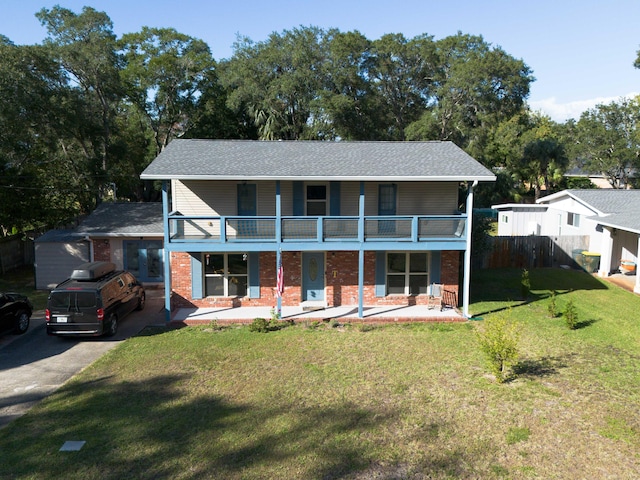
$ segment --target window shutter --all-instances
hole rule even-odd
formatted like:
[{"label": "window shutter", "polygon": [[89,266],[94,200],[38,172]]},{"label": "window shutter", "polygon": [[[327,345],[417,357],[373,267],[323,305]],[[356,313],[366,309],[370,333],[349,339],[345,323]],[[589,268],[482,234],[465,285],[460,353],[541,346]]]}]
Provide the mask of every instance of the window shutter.
[{"label": "window shutter", "polygon": [[200,252],[196,253],[191,253],[191,277],[192,289],[191,295],[192,299],[203,299],[203,283],[204,279],[203,274],[201,254]]},{"label": "window shutter", "polygon": [[297,181],[293,181],[293,216],[304,216],[304,186],[303,182]]},{"label": "window shutter", "polygon": [[375,297],[384,297],[386,293],[386,251],[376,251],[375,278]]},{"label": "window shutter", "polygon": [[441,251],[432,251],[431,254],[430,277],[430,283],[441,283]]},{"label": "window shutter", "polygon": [[260,298],[260,275],[259,262],[260,252],[251,252],[248,254],[249,268],[248,272],[249,274],[248,282],[249,286],[248,291],[249,298]]}]

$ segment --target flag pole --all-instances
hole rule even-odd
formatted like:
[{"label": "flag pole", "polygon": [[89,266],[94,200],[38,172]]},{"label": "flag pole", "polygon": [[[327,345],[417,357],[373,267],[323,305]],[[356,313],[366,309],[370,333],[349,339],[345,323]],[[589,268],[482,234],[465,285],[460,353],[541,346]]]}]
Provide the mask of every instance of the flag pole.
[{"label": "flag pole", "polygon": [[282,253],[281,249],[278,249],[277,254],[277,261],[276,278],[277,284],[276,288],[277,302],[277,310],[278,318],[282,320],[282,295],[284,288],[283,268],[282,263]]}]

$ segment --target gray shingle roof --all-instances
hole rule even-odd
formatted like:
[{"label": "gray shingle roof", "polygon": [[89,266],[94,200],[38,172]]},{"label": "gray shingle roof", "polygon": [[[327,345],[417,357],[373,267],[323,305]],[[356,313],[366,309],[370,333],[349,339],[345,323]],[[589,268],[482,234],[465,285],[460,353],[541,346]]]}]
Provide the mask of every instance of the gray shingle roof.
[{"label": "gray shingle roof", "polygon": [[142,173],[141,179],[211,179],[234,180],[242,179],[353,180],[390,180],[397,181],[420,180],[468,180],[495,181],[493,173],[451,142],[359,142],[196,140],[177,139],[171,142]]},{"label": "gray shingle roof", "polygon": [[102,236],[163,236],[162,203],[102,203],[77,227],[76,232],[87,235]]},{"label": "gray shingle roof", "polygon": [[568,193],[584,203],[592,207],[600,213],[605,214],[623,213],[631,210],[635,210],[640,218],[640,190],[597,189],[588,189],[586,190],[567,190]]},{"label": "gray shingle roof", "polygon": [[570,189],[544,198],[539,201],[545,204],[547,200],[564,195],[569,195],[597,212],[597,216],[587,217],[595,220],[604,225],[629,231],[640,233],[640,190],[596,189],[587,189],[583,190],[575,189]]}]

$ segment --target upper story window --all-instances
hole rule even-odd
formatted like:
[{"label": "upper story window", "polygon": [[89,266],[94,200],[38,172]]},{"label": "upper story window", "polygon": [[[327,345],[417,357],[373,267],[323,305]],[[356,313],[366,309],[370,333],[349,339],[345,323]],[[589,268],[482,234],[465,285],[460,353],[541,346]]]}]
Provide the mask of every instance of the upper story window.
[{"label": "upper story window", "polygon": [[323,216],[327,215],[327,189],[326,185],[307,185],[306,198],[306,207],[307,215],[312,216]]},{"label": "upper story window", "polygon": [[575,227],[579,227],[580,225],[580,216],[581,215],[570,212],[568,212],[567,217],[567,224]]},{"label": "upper story window", "polygon": [[223,297],[236,296],[241,297],[247,295],[248,274],[247,259],[247,255],[242,253],[238,254],[223,254],[205,253],[203,261],[205,278],[205,296],[219,296]]}]

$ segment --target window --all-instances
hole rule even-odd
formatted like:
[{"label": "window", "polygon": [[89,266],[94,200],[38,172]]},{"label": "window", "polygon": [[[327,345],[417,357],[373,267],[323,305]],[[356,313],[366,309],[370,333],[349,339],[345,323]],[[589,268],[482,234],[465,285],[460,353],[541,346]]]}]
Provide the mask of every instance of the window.
[{"label": "window", "polygon": [[237,296],[241,297],[247,295],[248,274],[247,259],[247,254],[220,254],[208,253],[204,254],[205,296],[219,296],[224,297]]},{"label": "window", "polygon": [[326,185],[307,185],[307,191],[306,204],[308,216],[325,216],[327,213],[327,189]]},{"label": "window", "polygon": [[580,216],[581,215],[570,212],[568,212],[567,217],[567,224],[575,227],[579,227],[580,225]]},{"label": "window", "polygon": [[387,267],[386,271],[387,287],[387,294],[393,294],[416,295],[428,293],[429,277],[429,252],[392,252],[387,254]]}]

